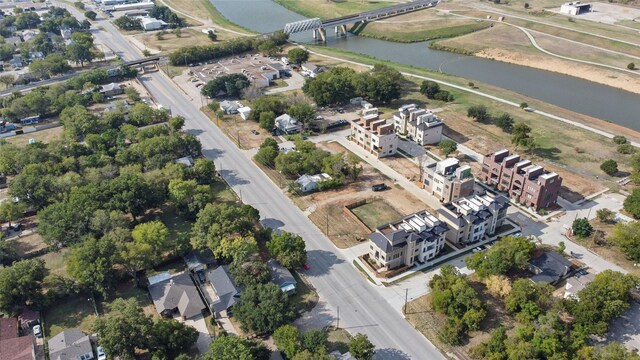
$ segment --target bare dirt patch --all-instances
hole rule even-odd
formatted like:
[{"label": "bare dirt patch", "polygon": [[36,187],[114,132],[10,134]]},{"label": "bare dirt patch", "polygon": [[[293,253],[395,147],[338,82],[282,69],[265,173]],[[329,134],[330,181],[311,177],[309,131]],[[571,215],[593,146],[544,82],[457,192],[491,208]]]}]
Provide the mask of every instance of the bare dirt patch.
[{"label": "bare dirt patch", "polygon": [[[218,120],[215,114],[206,106],[203,110],[205,114],[209,117],[212,122],[222,129],[225,134],[240,148],[245,150],[250,149],[257,148],[263,143],[265,139],[272,136],[265,130],[259,127],[257,122],[250,120],[244,120],[238,115],[225,115],[222,119]],[[255,131],[259,134],[256,135],[251,131]],[[274,137],[276,141],[280,142],[278,138]]]},{"label": "bare dirt patch", "polygon": [[19,257],[27,257],[31,254],[41,251],[47,247],[42,238],[39,234],[34,232],[34,233],[11,240],[11,246],[16,252]]}]

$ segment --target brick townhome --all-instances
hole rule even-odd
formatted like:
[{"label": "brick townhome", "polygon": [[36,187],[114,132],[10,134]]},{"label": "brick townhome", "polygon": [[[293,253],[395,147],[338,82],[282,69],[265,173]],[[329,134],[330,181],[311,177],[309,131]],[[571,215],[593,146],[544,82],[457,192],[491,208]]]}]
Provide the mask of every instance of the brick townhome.
[{"label": "brick townhome", "polygon": [[547,171],[541,166],[535,165],[529,160],[521,159],[520,155],[511,154],[508,150],[504,149],[491,154],[486,155],[484,158],[481,176],[481,181],[495,188],[500,191],[507,192],[510,198],[516,202],[532,208],[536,210],[549,207],[556,204],[558,195],[561,188],[562,178],[556,173]]}]

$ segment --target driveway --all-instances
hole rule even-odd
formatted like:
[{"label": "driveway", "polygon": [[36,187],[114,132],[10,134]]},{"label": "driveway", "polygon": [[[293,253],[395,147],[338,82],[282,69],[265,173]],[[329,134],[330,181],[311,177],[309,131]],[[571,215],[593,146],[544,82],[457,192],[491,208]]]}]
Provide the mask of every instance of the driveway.
[{"label": "driveway", "polygon": [[200,354],[203,354],[209,351],[209,345],[212,341],[211,336],[206,325],[206,319],[201,315],[183,321],[184,324],[190,326],[194,328],[198,331],[199,335],[197,340],[196,345]]},{"label": "driveway", "polygon": [[632,350],[636,349],[640,349],[640,305],[636,302],[632,302],[630,309],[625,312],[622,316],[611,323],[607,339],[609,341],[616,341],[623,344]]}]

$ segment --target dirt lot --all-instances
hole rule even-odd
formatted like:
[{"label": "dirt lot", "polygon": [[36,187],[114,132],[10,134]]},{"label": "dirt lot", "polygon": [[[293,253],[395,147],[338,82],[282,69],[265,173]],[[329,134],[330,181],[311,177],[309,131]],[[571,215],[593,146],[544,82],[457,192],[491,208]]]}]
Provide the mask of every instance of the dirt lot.
[{"label": "dirt lot", "polygon": [[17,255],[21,257],[29,254],[35,252],[39,251],[47,247],[40,235],[36,233],[32,233],[32,234],[17,238],[11,241],[12,248],[16,251]]},{"label": "dirt lot", "polygon": [[[295,202],[303,209],[310,212],[309,218],[340,248],[346,248],[358,244],[358,239],[366,237],[369,232],[364,230],[362,226],[345,214],[342,207],[355,201],[377,197],[389,204],[399,214],[404,215],[426,209],[426,205],[402,188],[393,186],[392,181],[366,163],[362,162],[363,171],[359,179],[354,183],[350,183],[338,189],[324,192],[319,192],[295,198]],[[319,147],[332,152],[343,152],[347,154],[347,150],[337,143],[319,143]],[[391,188],[381,192],[372,192],[371,185],[385,182]]]},{"label": "dirt lot", "polygon": [[402,175],[406,178],[418,183],[420,182],[420,170],[418,165],[411,160],[399,154],[398,155],[383,158],[382,161],[387,165]]},{"label": "dirt lot", "polygon": [[62,139],[63,130],[63,126],[58,126],[30,133],[10,137],[3,139],[10,143],[19,146],[24,146],[28,144],[30,139],[33,139],[38,142],[44,143],[48,143],[54,140]]},{"label": "dirt lot", "polygon": [[[265,139],[272,136],[265,130],[259,127],[257,122],[250,120],[244,120],[238,115],[225,115],[223,119],[219,120],[216,120],[216,116],[209,108],[205,107],[204,111],[214,124],[218,125],[229,138],[236,143],[236,145],[245,150],[259,147],[263,143]],[[253,135],[252,130],[258,131],[258,135]],[[277,142],[281,142],[278,137],[273,137]]]}]

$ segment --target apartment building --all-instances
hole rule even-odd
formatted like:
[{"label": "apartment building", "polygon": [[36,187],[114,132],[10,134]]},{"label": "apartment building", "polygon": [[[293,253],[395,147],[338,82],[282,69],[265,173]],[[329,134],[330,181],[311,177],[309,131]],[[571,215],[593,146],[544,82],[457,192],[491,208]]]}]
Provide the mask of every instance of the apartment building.
[{"label": "apartment building", "polygon": [[421,145],[434,144],[439,143],[442,138],[442,131],[444,123],[430,110],[418,108],[416,104],[409,104],[401,107],[393,114],[395,131],[400,135],[405,137]]},{"label": "apartment building", "polygon": [[469,165],[460,165],[458,159],[454,158],[448,158],[438,162],[425,165],[423,170],[422,181],[422,187],[432,195],[437,197],[442,202],[448,203],[463,197],[467,197],[473,194],[475,182]]},{"label": "apartment building", "polygon": [[380,119],[377,114],[372,114],[357,120],[351,122],[351,140],[372,154],[379,158],[396,154],[399,140],[394,131],[392,120]]},{"label": "apartment building", "polygon": [[488,192],[483,195],[474,195],[456,200],[446,204],[438,210],[438,218],[443,222],[447,224],[450,230],[446,234],[447,241],[456,244],[465,245],[480,241],[486,236],[494,235],[506,218],[507,210],[509,206],[509,200],[504,196]]},{"label": "apartment building", "polygon": [[514,201],[523,205],[537,210],[543,208],[547,208],[555,204],[562,184],[562,179],[557,173],[546,171],[542,166],[534,165],[530,160],[522,159],[518,154],[510,154],[509,150],[504,149],[484,157],[481,177],[481,181],[488,185],[495,187],[497,190],[507,192],[509,197]]},{"label": "apartment building", "polygon": [[426,211],[422,211],[407,216],[395,222],[379,227],[368,236],[370,245],[369,258],[376,263],[383,270],[389,270],[404,266],[413,266],[416,262],[423,263],[436,257],[443,248],[445,241],[445,234],[449,229],[447,225]]}]

